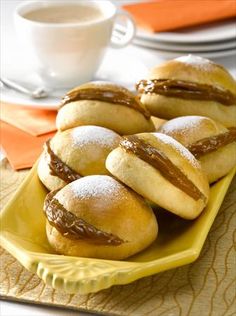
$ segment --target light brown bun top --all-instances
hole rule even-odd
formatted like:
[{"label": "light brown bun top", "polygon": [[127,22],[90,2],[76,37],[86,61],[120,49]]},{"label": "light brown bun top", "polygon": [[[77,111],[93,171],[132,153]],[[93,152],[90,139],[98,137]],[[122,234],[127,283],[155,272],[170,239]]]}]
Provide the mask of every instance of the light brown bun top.
[{"label": "light brown bun top", "polygon": [[110,151],[118,145],[121,138],[117,133],[109,129],[97,126],[81,126],[58,133],[50,140],[50,146],[55,155],[57,156],[67,165],[82,176],[94,174],[109,174],[105,167],[105,160]]},{"label": "light brown bun top", "polygon": [[[61,221],[65,228],[64,233],[58,231],[57,222],[52,230],[48,229],[48,238],[53,247],[58,251],[65,254],[92,257],[112,259],[121,259],[141,250],[146,247],[156,238],[158,229],[157,223],[153,211],[138,194],[129,189],[113,178],[109,176],[94,175],[85,177],[77,180],[69,184],[54,195],[53,199],[56,199],[65,210],[85,222],[80,225],[81,229],[77,230],[74,224],[67,226],[68,223]],[[103,238],[104,234],[112,234],[111,238]],[[92,225],[92,229],[87,229],[88,225]],[[71,234],[74,234],[75,238],[70,238]]]},{"label": "light brown bun top", "polygon": [[210,118],[201,116],[183,116],[168,121],[164,123],[160,128],[159,126],[158,132],[166,134],[172,137],[178,141],[185,146],[187,146],[198,141],[199,140],[224,133],[229,130],[221,124],[215,121]]},{"label": "light brown bun top", "polygon": [[212,183],[224,176],[236,165],[236,128],[227,129],[221,124],[209,118],[200,116],[183,116],[171,120],[163,124],[158,131],[172,137],[188,148],[200,162],[203,170],[207,176],[209,183]]},{"label": "light brown bun top", "polygon": [[90,82],[77,87],[66,94],[62,101],[62,106],[57,113],[56,123],[58,130],[64,130],[78,126],[87,125],[95,125],[105,127],[115,131],[121,135],[133,134],[140,132],[148,132],[156,130],[150,116],[150,114],[145,107],[140,101],[138,97],[133,94],[127,89],[121,86],[112,83],[100,81],[95,82]]},{"label": "light brown bun top", "polygon": [[105,90],[109,89],[110,90],[122,92],[132,97],[133,97],[133,95],[129,90],[122,86],[108,81],[96,80],[98,81],[93,81],[82,84],[81,85],[74,88],[67,93],[69,93],[73,91],[76,91],[85,89],[89,88],[94,89]]},{"label": "light brown bun top", "polygon": [[[115,84],[111,82],[101,81],[92,81],[94,82],[89,82],[76,87],[68,92],[62,100],[62,106],[65,102],[65,104],[76,101],[76,94],[80,92],[81,91],[86,91],[90,94],[96,93],[98,92],[103,93],[104,97],[108,98],[106,102],[110,103],[109,102],[109,98],[111,103],[113,103],[112,99],[115,98],[115,94],[120,94],[120,99],[122,99],[126,98],[133,101],[137,107],[137,111],[141,112],[148,119],[150,118],[150,114],[146,108],[140,101],[138,97],[137,97],[130,91],[124,87],[120,85]],[[99,97],[96,99],[96,94],[95,94],[93,99],[87,99],[90,100],[97,100],[100,101]],[[121,104],[118,102],[113,102],[116,104]],[[130,107],[132,106],[127,105]]]},{"label": "light brown bun top", "polygon": [[143,133],[141,134],[137,134],[138,138],[149,144],[155,148],[159,150],[190,180],[199,190],[202,194],[202,196],[206,203],[208,199],[209,187],[205,176],[202,171],[200,164],[188,150],[173,138],[161,133]]},{"label": "light brown bun top", "polygon": [[159,133],[143,133],[124,137],[119,147],[113,150],[108,156],[106,162],[106,166],[111,173],[128,186],[150,201],[186,219],[192,219],[197,217],[206,205],[209,197],[209,187],[207,179],[202,170],[200,164],[186,148],[174,139],[166,135]]},{"label": "light brown bun top", "polygon": [[149,74],[147,79],[171,79],[210,85],[220,88],[228,90],[236,96],[236,82],[230,74],[224,67],[213,62],[209,60],[198,56],[192,55],[186,55],[166,62],[153,68]]}]

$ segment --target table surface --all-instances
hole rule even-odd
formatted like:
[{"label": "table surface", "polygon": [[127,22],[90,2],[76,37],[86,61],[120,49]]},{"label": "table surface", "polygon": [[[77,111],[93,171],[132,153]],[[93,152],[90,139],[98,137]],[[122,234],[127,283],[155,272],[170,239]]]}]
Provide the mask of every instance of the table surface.
[{"label": "table surface", "polygon": [[[18,315],[16,316],[53,315],[78,315],[82,316],[87,315],[93,315],[76,311],[65,310],[51,307],[38,306],[15,302],[0,301],[0,312],[1,316],[13,316]],[[125,61],[124,60],[124,56],[129,56],[130,58],[133,56],[141,62],[145,66],[143,67],[148,69],[159,63],[163,61],[163,56],[159,56],[157,51],[150,50],[130,45],[130,46],[118,52],[110,49],[105,58],[105,60],[111,58],[115,55],[119,64],[119,57],[121,62]],[[12,33],[11,16],[15,6],[22,1],[10,1],[3,0],[1,3],[2,10],[1,11],[1,26],[4,26],[3,30],[4,32],[3,36],[1,40],[1,47],[5,47],[4,48],[3,56],[10,49],[11,45],[12,37]],[[225,58],[221,58],[215,59],[216,62],[222,64],[229,69],[234,76],[236,76],[236,63],[234,57],[229,57]],[[103,70],[102,68],[99,71],[101,74]],[[2,62],[6,62],[6,60],[2,59]],[[169,315],[175,315],[170,313]],[[204,303],[204,297],[203,300]]]}]

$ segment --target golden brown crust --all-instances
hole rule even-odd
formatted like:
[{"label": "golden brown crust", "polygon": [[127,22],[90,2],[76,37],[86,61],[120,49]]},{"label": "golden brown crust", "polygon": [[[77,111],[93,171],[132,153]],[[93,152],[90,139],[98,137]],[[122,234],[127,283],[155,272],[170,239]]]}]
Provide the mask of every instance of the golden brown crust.
[{"label": "golden brown crust", "polygon": [[99,81],[94,81],[77,87],[70,91],[63,97],[61,106],[63,106],[68,103],[83,100],[89,100],[102,101],[110,103],[118,104],[122,106],[127,106],[136,110],[142,114],[148,119],[150,118],[150,114],[147,110],[142,104],[137,96],[136,96],[127,89],[119,85],[107,82]]},{"label": "golden brown crust", "polygon": [[206,116],[214,120],[219,122],[227,127],[232,127],[236,126],[236,119],[235,121],[236,113],[236,105],[226,106],[214,101],[189,100],[171,97],[168,97],[161,95],[154,94],[150,95],[144,94],[141,96],[141,100],[146,106],[153,115],[168,120],[176,117],[183,116],[198,115],[202,116]]},{"label": "golden brown crust", "polygon": [[[83,126],[61,132],[59,132],[50,140],[50,148],[56,157],[76,174],[83,176],[94,174],[110,174],[105,167],[105,161],[107,156],[111,150],[117,147],[121,138],[118,134],[113,131],[97,126]],[[46,153],[42,155],[38,168],[38,173],[41,180],[49,190],[54,190],[62,187],[68,182],[65,177],[60,177],[59,173],[55,175],[49,167],[50,159],[49,161],[48,156]]]},{"label": "golden brown crust", "polygon": [[212,152],[214,152],[221,148],[222,148],[234,142],[236,142],[236,128],[230,128],[227,132],[218,134],[218,135],[203,138],[189,145],[187,148],[195,157],[199,159],[200,158]]},{"label": "golden brown crust", "polygon": [[[206,59],[197,56],[187,55],[164,63],[152,69],[146,80],[170,80],[170,82],[182,82],[199,85],[199,87],[209,88],[213,93],[211,96],[203,97],[195,91],[195,99],[191,96],[191,92],[188,100],[186,91],[183,90],[183,98],[179,90],[176,95],[173,94],[177,91],[172,91],[172,94],[166,95],[155,93],[146,94],[146,93],[141,94],[141,101],[153,115],[165,119],[171,119],[179,116],[190,115],[200,115],[209,117],[221,123],[227,127],[231,127],[236,126],[236,105],[235,101],[236,93],[236,81],[225,68]],[[217,91],[217,97],[215,94]]]},{"label": "golden brown crust", "polygon": [[201,116],[183,116],[165,122],[158,130],[158,132],[163,133],[172,137],[181,143],[186,147],[191,144],[201,139],[212,136],[218,135],[218,134],[227,132],[227,128],[221,124],[207,117]]},{"label": "golden brown crust", "polygon": [[141,80],[136,84],[136,88],[139,93],[150,94],[154,94],[163,95],[169,97],[174,97],[189,100],[212,101],[217,102],[226,106],[230,106],[236,104],[236,95],[232,94],[229,90],[220,88],[216,86],[205,84],[196,83],[189,81],[178,80],[172,79],[151,79],[147,80]]},{"label": "golden brown crust", "polygon": [[[159,128],[159,132],[163,133],[170,136],[174,138],[187,147],[191,149],[192,144],[197,143],[202,140],[213,137],[214,138],[220,135],[225,135],[229,132],[224,126],[217,122],[209,118],[200,116],[185,116],[176,118],[165,123]],[[228,173],[236,164],[236,142],[234,141],[219,148],[198,158],[201,164],[203,169],[207,176],[210,183],[211,183],[217,180]]]},{"label": "golden brown crust", "polygon": [[236,83],[234,79],[230,74],[224,67],[213,62],[207,59],[192,55],[186,55],[166,62],[154,68],[153,69],[147,79],[172,79],[188,81],[216,86],[231,91],[236,96]]},{"label": "golden brown crust", "polygon": [[119,245],[125,242],[125,241],[111,233],[107,233],[103,231],[98,229],[94,226],[85,221],[83,218],[77,216],[73,213],[65,209],[63,205],[59,202],[55,196],[58,190],[49,192],[47,195],[44,204],[44,212],[47,219],[51,226],[55,227],[60,234],[65,237],[69,239],[76,240],[81,240],[85,241],[89,243],[100,245],[110,245],[114,246]]},{"label": "golden brown crust", "polygon": [[78,101],[67,104],[59,110],[56,120],[56,124],[58,129],[62,131],[71,128],[79,126],[88,125],[93,125],[105,127],[110,129],[116,132],[121,135],[132,134],[145,131],[148,132],[154,131],[155,129],[154,125],[151,119],[147,120],[141,113],[131,108],[114,104],[111,105],[110,103],[106,102],[91,100],[84,100],[82,101]]},{"label": "golden brown crust", "polygon": [[[90,82],[75,88],[67,93],[70,95],[75,95],[76,97],[77,92],[86,91],[92,94],[91,98],[83,99],[85,100],[73,98],[68,102],[59,110],[56,121],[57,128],[62,131],[74,127],[84,125],[93,125],[102,126],[113,130],[122,135],[133,134],[133,133],[154,131],[155,128],[148,112],[145,107],[135,95],[125,88],[111,83],[103,82]],[[111,96],[114,92],[114,95],[122,96],[123,105],[115,102]],[[97,99],[93,96],[93,92],[99,94],[107,91],[105,99]],[[125,105],[127,99],[130,104]]]},{"label": "golden brown crust", "polygon": [[105,233],[114,235],[125,241],[119,245],[107,245],[90,242],[82,239],[74,240],[65,237],[54,227],[48,223],[47,226],[47,233],[49,241],[52,246],[57,252],[68,255],[79,256],[92,257],[108,259],[123,259],[143,249],[156,239],[158,227],[155,217],[151,209],[140,196],[130,190],[114,179],[108,176],[88,176],[75,181],[65,187],[54,196],[66,210],[72,213],[79,218]]},{"label": "golden brown crust", "polygon": [[51,175],[51,171],[48,165],[47,159],[45,159],[45,156],[46,154],[44,150],[40,157],[37,170],[38,176],[40,180],[49,191],[54,190],[56,190],[65,186],[66,184],[67,183],[58,177]]},{"label": "golden brown crust", "polygon": [[133,153],[133,154],[153,167],[159,171],[162,176],[172,184],[184,192],[195,200],[206,199],[202,193],[188,178],[161,150],[153,146],[146,140],[145,141],[141,139],[136,135],[129,136],[123,137],[123,139],[120,143],[120,147],[129,153]]},{"label": "golden brown crust", "polygon": [[57,176],[58,177],[67,183],[69,183],[78,179],[82,176],[76,172],[64,162],[55,154],[51,148],[50,144],[50,140],[48,140],[44,145],[45,154],[48,165],[50,170],[50,174],[53,176]]},{"label": "golden brown crust", "polygon": [[85,83],[77,87],[76,87],[69,91],[70,92],[75,92],[79,90],[88,89],[108,90],[112,90],[116,92],[121,92],[130,97],[134,97],[133,92],[132,94],[129,90],[122,86],[111,82],[101,81],[93,81],[91,82]]},{"label": "golden brown crust", "polygon": [[[206,205],[207,200],[199,199],[198,202],[171,183],[155,168],[132,153],[125,152],[122,148],[117,148],[108,155],[106,162],[107,167],[110,172],[124,183],[143,196],[147,199],[184,218],[188,219],[192,219],[198,216]],[[191,181],[195,184],[208,200],[209,192],[209,188],[206,177],[202,172],[200,165],[187,149],[170,137],[157,133],[153,133],[149,134],[145,133],[137,136],[143,140],[146,141],[154,147],[161,150],[188,178]]]}]

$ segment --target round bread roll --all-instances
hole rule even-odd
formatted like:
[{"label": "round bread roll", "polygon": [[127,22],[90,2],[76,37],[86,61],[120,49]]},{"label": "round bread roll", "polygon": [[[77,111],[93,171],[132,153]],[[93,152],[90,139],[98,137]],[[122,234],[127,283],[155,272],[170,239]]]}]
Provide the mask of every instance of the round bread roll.
[{"label": "round bread roll", "polygon": [[202,211],[207,203],[209,195],[209,187],[206,176],[202,172],[200,164],[188,150],[174,139],[166,135],[159,133],[145,133],[136,135],[124,137],[119,147],[113,150],[108,156],[106,162],[107,169],[117,178],[142,196],[154,203],[177,215],[186,219],[195,219]]},{"label": "round bread roll", "polygon": [[132,191],[110,176],[95,175],[85,177],[72,182],[56,193],[52,192],[47,196],[44,207],[45,214],[47,218],[46,232],[50,244],[57,252],[64,255],[110,259],[124,259],[142,250],[148,246],[156,239],[158,231],[158,225],[154,214],[152,210],[139,195]]},{"label": "round bread roll", "polygon": [[58,113],[56,121],[57,128],[62,131],[74,127],[84,125],[96,125],[105,127],[115,131],[120,134],[131,134],[141,132],[147,132],[154,131],[155,129],[149,113],[137,98],[127,89],[115,84],[101,81],[97,81],[84,84],[68,92],[62,102],[62,106]]},{"label": "round bread roll", "polygon": [[221,124],[209,118],[200,116],[185,116],[173,119],[163,124],[158,131],[172,137],[189,149],[196,158],[200,161],[203,171],[206,173],[209,183],[215,182],[217,180],[228,173],[236,164],[236,128],[227,129]]},{"label": "round bread roll", "polygon": [[110,174],[105,167],[105,160],[110,151],[117,147],[121,138],[117,133],[105,128],[97,126],[81,126],[61,132],[58,132],[49,142],[45,144],[44,152],[41,156],[38,167],[38,176],[45,186],[50,190],[55,190],[61,188],[67,184],[83,176],[95,174]]},{"label": "round bread roll", "polygon": [[225,68],[212,62],[212,61],[197,56],[187,55],[164,63],[154,68],[150,73],[146,80],[142,80],[137,84],[137,88],[141,96],[141,102],[145,105],[152,115],[162,118],[167,119],[188,115],[200,115],[209,117],[220,122],[227,127],[236,126],[236,83],[234,79]]}]

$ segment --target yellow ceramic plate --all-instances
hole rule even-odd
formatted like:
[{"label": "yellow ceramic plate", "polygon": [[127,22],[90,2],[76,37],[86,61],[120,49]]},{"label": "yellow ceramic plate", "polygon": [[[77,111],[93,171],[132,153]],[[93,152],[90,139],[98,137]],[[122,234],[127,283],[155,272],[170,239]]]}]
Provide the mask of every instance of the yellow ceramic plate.
[{"label": "yellow ceramic plate", "polygon": [[127,284],[137,279],[192,262],[198,258],[204,242],[215,218],[236,170],[235,169],[211,188],[210,200],[208,206],[196,221],[186,221],[178,218],[162,210],[157,213],[160,230],[159,236],[155,243],[144,251],[130,258],[126,261],[117,261],[72,257],[54,254],[47,240],[45,232],[45,219],[42,209],[46,191],[38,179],[35,165],[32,170],[13,198],[1,213],[1,231],[0,235],[2,246],[14,256],[25,267],[35,273],[48,284],[55,288],[71,293],[84,293],[95,292],[117,284]]}]

